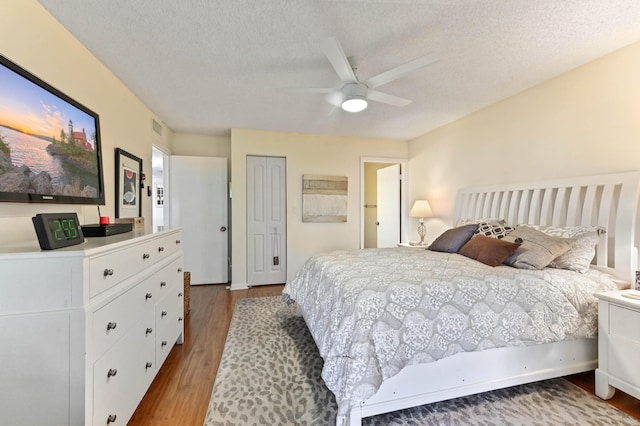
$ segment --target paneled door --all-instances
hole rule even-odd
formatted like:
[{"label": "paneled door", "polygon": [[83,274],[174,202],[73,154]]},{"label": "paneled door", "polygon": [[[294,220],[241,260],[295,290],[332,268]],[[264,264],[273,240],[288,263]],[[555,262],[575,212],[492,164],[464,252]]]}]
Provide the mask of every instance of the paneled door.
[{"label": "paneled door", "polygon": [[227,158],[187,156],[170,156],[170,221],[172,226],[182,226],[183,233],[184,270],[191,273],[191,284],[212,284],[228,282],[228,193]]},{"label": "paneled door", "polygon": [[278,284],[286,282],[286,264],[287,260],[286,241],[286,159],[281,157],[247,156],[247,284],[252,285]]},{"label": "paneled door", "polygon": [[401,197],[400,190],[401,186],[400,177],[400,164],[396,164],[377,170],[377,247],[381,248],[390,247],[395,247],[400,241],[400,209]]}]

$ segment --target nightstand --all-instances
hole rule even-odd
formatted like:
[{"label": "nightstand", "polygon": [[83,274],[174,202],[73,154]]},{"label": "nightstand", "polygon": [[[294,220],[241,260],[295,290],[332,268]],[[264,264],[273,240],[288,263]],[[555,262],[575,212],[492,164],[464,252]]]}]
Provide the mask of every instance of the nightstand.
[{"label": "nightstand", "polygon": [[426,249],[429,245],[430,244],[419,245],[418,242],[405,242],[403,243],[398,243],[397,246],[400,247],[405,247],[421,249]]},{"label": "nightstand", "polygon": [[623,290],[596,294],[599,300],[598,311],[598,367],[595,372],[595,392],[601,399],[610,399],[614,394],[616,388],[640,400],[640,367],[637,356],[640,352],[640,291],[632,290]]}]

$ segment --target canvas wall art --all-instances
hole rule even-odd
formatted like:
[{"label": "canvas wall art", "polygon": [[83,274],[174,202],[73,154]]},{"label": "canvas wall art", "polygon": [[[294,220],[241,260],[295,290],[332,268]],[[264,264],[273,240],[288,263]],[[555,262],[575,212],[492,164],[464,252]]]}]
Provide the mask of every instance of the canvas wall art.
[{"label": "canvas wall art", "polygon": [[303,213],[302,222],[347,222],[348,176],[303,175],[303,191],[302,191]]}]

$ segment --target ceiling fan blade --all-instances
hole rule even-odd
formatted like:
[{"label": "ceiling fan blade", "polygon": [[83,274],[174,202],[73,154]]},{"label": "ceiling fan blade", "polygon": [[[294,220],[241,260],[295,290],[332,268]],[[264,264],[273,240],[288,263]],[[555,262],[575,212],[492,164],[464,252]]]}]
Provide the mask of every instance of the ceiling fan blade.
[{"label": "ceiling fan blade", "polygon": [[367,98],[370,100],[379,102],[399,107],[403,107],[411,103],[412,101],[408,99],[398,97],[374,90],[367,90]]},{"label": "ceiling fan blade", "polygon": [[433,54],[429,54],[406,63],[402,65],[384,72],[368,79],[365,83],[369,88],[375,88],[383,85],[400,78],[428,65],[438,62],[440,60]]},{"label": "ceiling fan blade", "polygon": [[323,39],[321,47],[333,67],[341,80],[345,83],[357,82],[357,79],[342,47],[339,42],[335,37]]},{"label": "ceiling fan blade", "polygon": [[339,89],[333,88],[284,88],[279,90],[285,92],[308,93],[318,93],[322,94],[340,92]]}]

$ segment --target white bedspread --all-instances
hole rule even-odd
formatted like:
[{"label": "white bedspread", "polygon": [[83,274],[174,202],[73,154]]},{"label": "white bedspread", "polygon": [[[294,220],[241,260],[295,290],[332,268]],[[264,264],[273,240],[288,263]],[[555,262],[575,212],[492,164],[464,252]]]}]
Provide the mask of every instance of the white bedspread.
[{"label": "white bedspread", "polygon": [[597,299],[593,296],[594,292],[618,289],[608,276],[592,269],[585,274],[549,268],[539,271],[521,270],[506,266],[490,267],[457,254],[448,254],[410,248],[335,251],[310,258],[293,280],[283,290],[285,297],[298,303],[324,360],[322,377],[336,397],[340,415],[345,415],[350,407],[373,396],[384,380],[396,374],[407,365],[432,362],[462,351],[478,351],[497,347],[518,346],[595,336],[597,332]]}]

